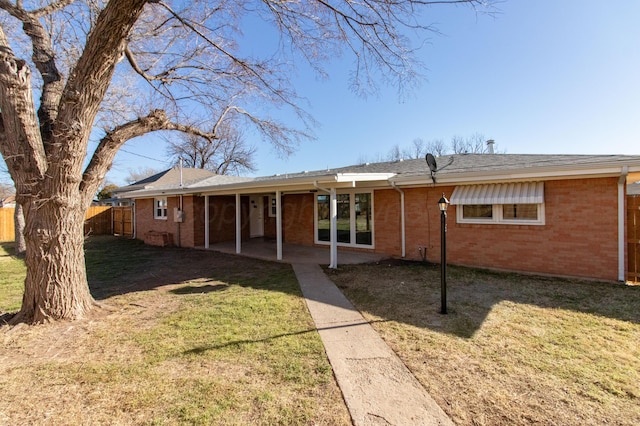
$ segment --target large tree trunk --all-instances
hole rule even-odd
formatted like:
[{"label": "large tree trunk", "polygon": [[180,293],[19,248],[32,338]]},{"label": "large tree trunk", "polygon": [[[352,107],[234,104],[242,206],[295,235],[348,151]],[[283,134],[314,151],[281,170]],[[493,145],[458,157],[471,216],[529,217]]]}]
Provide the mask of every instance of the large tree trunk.
[{"label": "large tree trunk", "polygon": [[65,203],[49,202],[39,206],[33,205],[25,206],[25,239],[27,244],[26,259],[27,273],[25,283],[25,289],[21,311],[13,319],[13,323],[22,321],[38,323],[61,319],[73,320],[82,317],[95,303],[91,295],[87,284],[84,255],[84,236],[83,232],[84,210],[79,199]]}]

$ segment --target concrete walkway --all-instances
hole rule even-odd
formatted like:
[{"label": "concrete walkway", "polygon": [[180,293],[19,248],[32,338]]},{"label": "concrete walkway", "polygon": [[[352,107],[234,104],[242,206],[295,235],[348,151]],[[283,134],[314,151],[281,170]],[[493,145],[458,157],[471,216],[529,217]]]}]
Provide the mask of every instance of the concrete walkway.
[{"label": "concrete walkway", "polygon": [[453,423],[396,355],[386,344],[326,275],[317,264],[305,263],[293,263],[293,268],[322,341],[355,426],[372,425],[395,425],[399,426],[420,425],[453,425]]}]

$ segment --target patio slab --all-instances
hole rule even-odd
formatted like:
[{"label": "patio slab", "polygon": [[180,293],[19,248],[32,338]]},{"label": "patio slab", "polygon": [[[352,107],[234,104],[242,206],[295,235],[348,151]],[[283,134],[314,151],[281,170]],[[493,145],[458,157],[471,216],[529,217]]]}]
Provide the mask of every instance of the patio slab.
[{"label": "patio slab", "polygon": [[[241,243],[241,253],[236,253],[236,249],[235,242],[226,242],[210,244],[209,250],[217,251],[271,261],[277,261],[277,250],[276,241],[272,239],[262,238],[255,238]],[[291,244],[283,244],[282,259],[280,262],[289,263],[297,263],[321,265],[330,265],[330,252],[329,247],[307,246]],[[345,251],[338,249],[338,264],[352,264],[376,262],[389,257],[388,255],[366,252]]]}]

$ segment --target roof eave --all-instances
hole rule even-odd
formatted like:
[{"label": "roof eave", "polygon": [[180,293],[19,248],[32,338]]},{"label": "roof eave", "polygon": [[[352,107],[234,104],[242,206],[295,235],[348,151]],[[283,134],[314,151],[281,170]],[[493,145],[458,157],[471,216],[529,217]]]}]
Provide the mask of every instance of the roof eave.
[{"label": "roof eave", "polygon": [[454,173],[435,175],[435,182],[428,173],[423,176],[399,176],[389,179],[397,185],[441,184],[473,184],[500,181],[551,180],[561,178],[597,177],[618,176],[624,173],[624,168],[627,167],[629,173],[635,176],[640,170],[640,166],[635,162],[628,164],[619,162],[614,165],[602,164],[597,167],[586,167],[579,165],[567,167],[559,167],[530,170],[478,171]]}]

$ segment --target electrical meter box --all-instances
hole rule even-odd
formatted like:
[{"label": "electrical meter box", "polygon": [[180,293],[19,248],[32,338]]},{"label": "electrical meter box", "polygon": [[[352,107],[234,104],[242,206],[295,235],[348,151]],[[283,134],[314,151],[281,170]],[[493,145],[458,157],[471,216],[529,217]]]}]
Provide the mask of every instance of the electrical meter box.
[{"label": "electrical meter box", "polygon": [[183,222],[184,216],[184,212],[178,208],[176,208],[178,207],[174,208],[174,222],[178,222],[179,223]]}]

